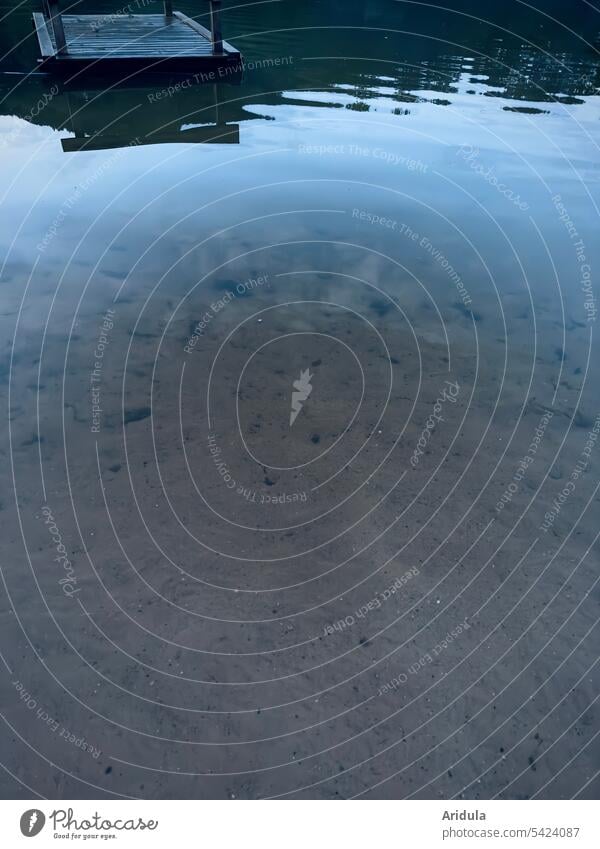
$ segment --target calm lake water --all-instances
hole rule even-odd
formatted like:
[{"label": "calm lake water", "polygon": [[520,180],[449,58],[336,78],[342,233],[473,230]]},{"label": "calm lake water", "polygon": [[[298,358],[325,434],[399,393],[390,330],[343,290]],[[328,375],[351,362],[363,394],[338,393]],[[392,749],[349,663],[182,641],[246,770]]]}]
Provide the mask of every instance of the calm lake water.
[{"label": "calm lake water", "polygon": [[[155,78],[119,86],[101,79],[59,81],[38,69],[29,2],[14,8],[3,0],[0,36],[0,260],[0,391],[10,415],[3,431],[0,504],[3,527],[1,734],[4,797],[93,798],[470,798],[597,798],[597,653],[600,388],[596,379],[600,177],[599,14],[585,2],[451,2],[451,8],[390,0],[224,3],[223,35],[245,55],[242,78]],[[76,3],[80,13],[115,13],[115,3]],[[205,3],[178,6],[206,24]],[[159,13],[162,4],[147,1],[141,11]]]}]

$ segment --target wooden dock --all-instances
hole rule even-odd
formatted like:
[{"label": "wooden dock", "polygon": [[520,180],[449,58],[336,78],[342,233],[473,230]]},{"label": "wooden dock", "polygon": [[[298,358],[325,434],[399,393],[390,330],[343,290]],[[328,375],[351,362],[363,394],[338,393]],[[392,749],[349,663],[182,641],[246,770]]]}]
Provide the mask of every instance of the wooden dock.
[{"label": "wooden dock", "polygon": [[146,72],[198,74],[199,80],[214,80],[241,71],[242,59],[240,52],[222,38],[220,23],[220,0],[210,0],[211,24],[210,30],[182,13],[172,10],[171,0],[165,0],[164,14],[64,15],[60,13],[57,0],[44,0],[45,12],[33,13],[33,22],[38,41],[41,59],[45,70],[71,74],[86,72],[124,76]]}]

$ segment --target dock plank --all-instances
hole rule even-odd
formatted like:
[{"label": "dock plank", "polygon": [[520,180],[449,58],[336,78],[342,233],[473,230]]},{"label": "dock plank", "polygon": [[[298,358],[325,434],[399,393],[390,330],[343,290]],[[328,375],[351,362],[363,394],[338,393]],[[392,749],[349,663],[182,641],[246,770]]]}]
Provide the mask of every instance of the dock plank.
[{"label": "dock plank", "polygon": [[[184,23],[198,33],[206,38],[210,43],[212,37],[210,31],[198,22],[181,12],[174,11],[173,16]],[[236,49],[223,39],[223,48],[225,53],[237,53]]]},{"label": "dock plank", "polygon": [[46,25],[46,21],[42,13],[33,13],[33,20],[40,47],[42,57],[50,57],[54,56],[56,52],[52,42]]}]

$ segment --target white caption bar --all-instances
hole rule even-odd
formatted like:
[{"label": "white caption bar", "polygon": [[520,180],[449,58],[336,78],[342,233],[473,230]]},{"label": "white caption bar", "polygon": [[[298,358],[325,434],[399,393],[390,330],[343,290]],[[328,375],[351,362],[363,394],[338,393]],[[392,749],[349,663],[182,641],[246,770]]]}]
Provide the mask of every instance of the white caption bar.
[{"label": "white caption bar", "polygon": [[299,849],[336,846],[346,849],[371,849],[375,845],[429,849],[437,847],[534,847],[592,849],[598,847],[598,803],[591,801],[509,801],[450,803],[435,801],[189,801],[70,801],[48,802],[36,799],[22,802],[0,801],[2,847],[65,845],[69,842],[90,845],[166,847],[242,847],[246,849]]}]

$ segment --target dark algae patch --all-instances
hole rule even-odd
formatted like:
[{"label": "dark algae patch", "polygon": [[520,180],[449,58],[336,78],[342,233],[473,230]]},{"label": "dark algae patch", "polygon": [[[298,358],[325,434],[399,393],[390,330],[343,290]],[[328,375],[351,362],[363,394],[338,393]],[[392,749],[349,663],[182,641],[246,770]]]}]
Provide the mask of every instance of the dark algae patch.
[{"label": "dark algae patch", "polygon": [[151,414],[151,408],[146,406],[142,407],[126,409],[124,413],[124,421],[125,425],[148,418]]}]

